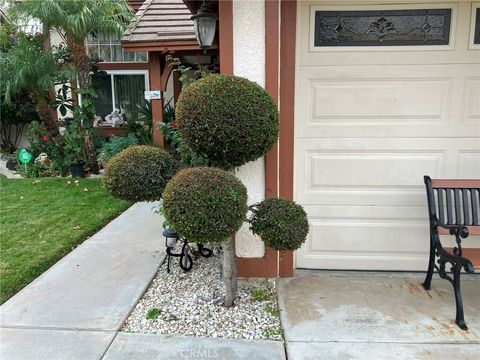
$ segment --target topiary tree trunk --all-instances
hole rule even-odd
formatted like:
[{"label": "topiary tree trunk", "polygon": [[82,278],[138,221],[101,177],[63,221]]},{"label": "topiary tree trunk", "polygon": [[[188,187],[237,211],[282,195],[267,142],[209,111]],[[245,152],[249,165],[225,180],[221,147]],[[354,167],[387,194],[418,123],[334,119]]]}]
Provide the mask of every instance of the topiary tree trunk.
[{"label": "topiary tree trunk", "polygon": [[234,305],[234,301],[236,297],[237,287],[237,277],[236,262],[235,249],[234,238],[232,237],[223,242],[222,246],[223,252],[223,276],[225,287],[226,293],[224,301],[224,307],[231,307]]},{"label": "topiary tree trunk", "polygon": [[[234,235],[223,242],[222,246],[223,252],[223,276],[225,287],[225,291],[226,293],[223,305],[228,308],[233,306],[237,293],[237,277],[236,256]],[[234,169],[228,170],[235,175]]]}]

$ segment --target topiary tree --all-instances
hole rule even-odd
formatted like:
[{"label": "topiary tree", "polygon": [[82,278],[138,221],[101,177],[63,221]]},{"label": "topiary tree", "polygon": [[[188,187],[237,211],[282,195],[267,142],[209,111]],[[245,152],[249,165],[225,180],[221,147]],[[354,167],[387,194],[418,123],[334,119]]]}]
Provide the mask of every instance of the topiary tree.
[{"label": "topiary tree", "polygon": [[[223,248],[224,256],[230,256],[229,262],[235,264],[233,244],[229,239],[239,230],[246,216],[247,210],[247,191],[245,186],[233,173],[216,168],[199,167],[181,170],[166,186],[163,196],[163,212],[168,223],[181,235],[191,241],[199,243],[216,242],[224,242]],[[235,296],[236,276],[224,277],[226,288],[226,296],[224,302],[228,307],[233,304]]]},{"label": "topiary tree", "polygon": [[279,129],[278,112],[276,106],[268,92],[255,83],[241,77],[221,75],[212,75],[201,79],[188,86],[180,95],[176,108],[176,121],[180,134],[195,153],[206,158],[214,165],[226,169],[240,166],[248,162],[255,160],[265,154],[276,142]]},{"label": "topiary tree", "polygon": [[150,146],[133,146],[124,150],[110,159],[106,168],[104,180],[104,184],[113,196],[121,199],[133,201],[153,201],[161,199],[164,190],[167,183],[175,174],[177,170],[177,164],[173,158],[169,153],[162,149]]},{"label": "topiary tree", "polygon": [[[176,108],[176,119],[178,130],[190,148],[198,155],[207,159],[208,163],[229,170],[261,157],[274,145],[278,137],[279,125],[277,108],[270,95],[262,87],[246,79],[234,76],[218,75],[211,75],[194,82],[183,90],[178,100]],[[226,295],[224,306],[228,307],[232,306],[236,295],[236,267],[233,237],[223,241],[223,276],[226,286]]]},{"label": "topiary tree", "polygon": [[241,181],[232,173],[216,168],[198,167],[185,169],[176,174],[167,185],[163,194],[163,210],[167,220],[175,230],[191,241],[203,244],[210,242],[221,242],[227,239],[238,230],[244,221],[247,211],[247,190]]},{"label": "topiary tree", "polygon": [[309,229],[309,225],[307,215],[302,207],[294,202],[288,200],[276,198],[271,198],[250,206],[251,213],[251,217],[249,218],[250,228],[253,233],[257,235],[269,246],[276,250],[282,251],[289,250],[297,250],[305,242]]}]

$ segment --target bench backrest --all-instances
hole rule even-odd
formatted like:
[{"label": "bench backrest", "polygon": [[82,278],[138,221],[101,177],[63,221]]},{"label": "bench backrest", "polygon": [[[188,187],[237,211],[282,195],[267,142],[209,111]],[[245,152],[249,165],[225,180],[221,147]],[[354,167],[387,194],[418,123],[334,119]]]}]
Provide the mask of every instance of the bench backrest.
[{"label": "bench backrest", "polygon": [[[471,235],[480,235],[480,225],[479,221],[480,211],[480,180],[432,179],[428,176],[424,176],[424,180],[426,188],[430,221],[438,221],[445,225],[460,225],[467,226]],[[449,233],[443,229],[439,229],[439,233]]]}]

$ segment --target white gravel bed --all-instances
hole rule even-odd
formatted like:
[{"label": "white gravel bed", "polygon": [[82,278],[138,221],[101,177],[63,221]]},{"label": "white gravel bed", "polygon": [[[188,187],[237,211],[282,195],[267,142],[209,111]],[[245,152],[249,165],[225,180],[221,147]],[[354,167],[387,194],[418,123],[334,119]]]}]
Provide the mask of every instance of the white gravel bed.
[{"label": "white gravel bed", "polygon": [[152,333],[166,335],[205,336],[218,338],[283,340],[280,324],[276,293],[273,281],[265,280],[255,282],[249,281],[239,281],[237,296],[234,308],[224,308],[221,303],[224,292],[224,286],[221,277],[221,270],[222,254],[208,258],[200,256],[196,259],[190,272],[184,272],[178,265],[179,258],[172,258],[171,274],[167,273],[166,262],[161,266],[154,280],[125,323],[122,330],[126,332]]}]

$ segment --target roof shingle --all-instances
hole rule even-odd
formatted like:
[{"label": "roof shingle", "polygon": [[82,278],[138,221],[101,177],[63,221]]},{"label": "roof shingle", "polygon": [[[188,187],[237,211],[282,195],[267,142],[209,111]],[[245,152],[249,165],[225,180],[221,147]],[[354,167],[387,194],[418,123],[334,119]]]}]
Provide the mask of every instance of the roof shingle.
[{"label": "roof shingle", "polygon": [[194,30],[193,21],[189,18],[193,15],[182,0],[146,0],[137,12],[136,17],[131,23],[122,37],[122,43],[153,42],[165,42],[181,40],[181,41],[190,40],[196,40]]}]

